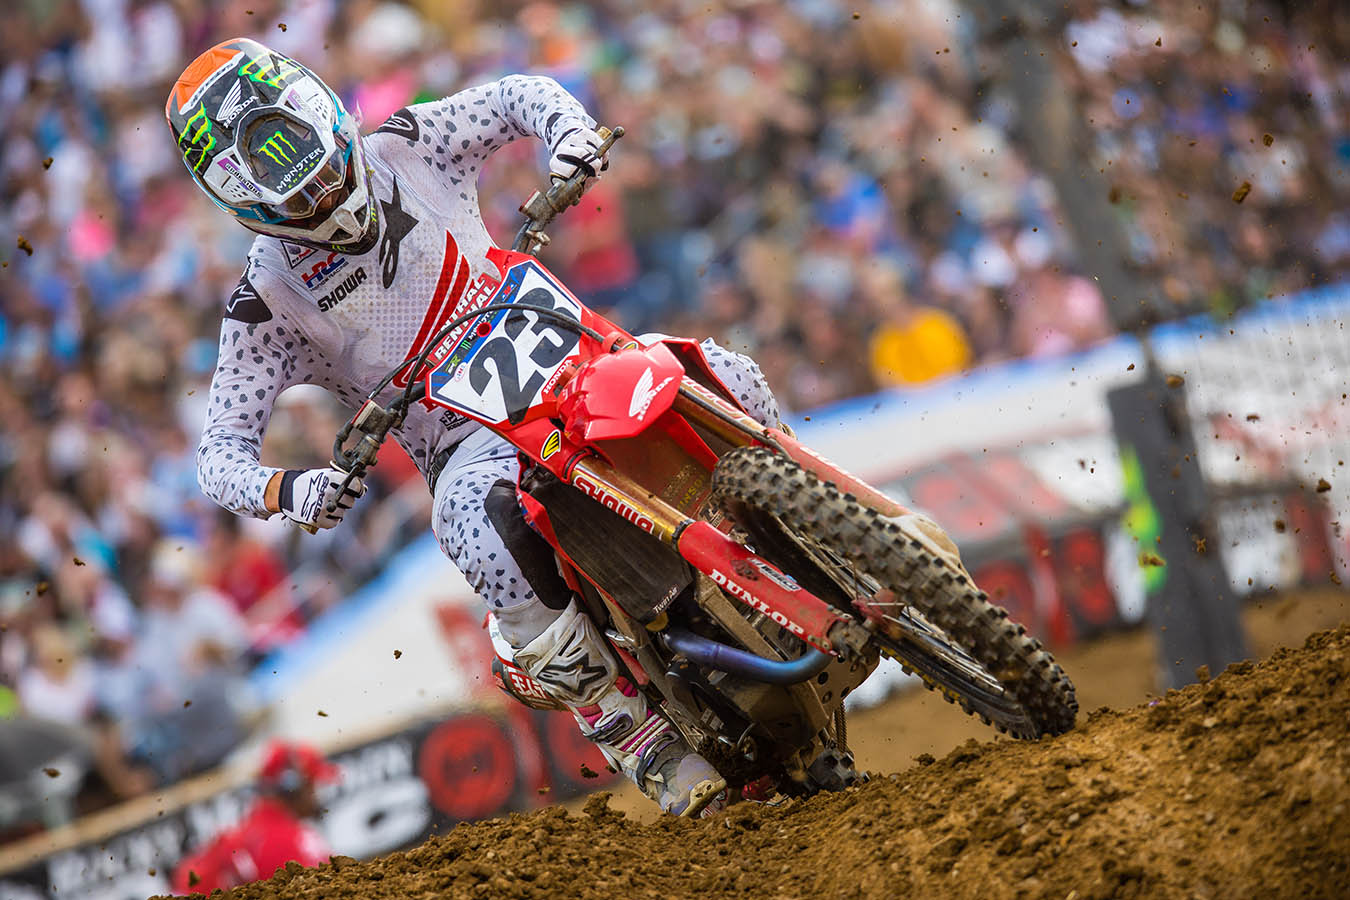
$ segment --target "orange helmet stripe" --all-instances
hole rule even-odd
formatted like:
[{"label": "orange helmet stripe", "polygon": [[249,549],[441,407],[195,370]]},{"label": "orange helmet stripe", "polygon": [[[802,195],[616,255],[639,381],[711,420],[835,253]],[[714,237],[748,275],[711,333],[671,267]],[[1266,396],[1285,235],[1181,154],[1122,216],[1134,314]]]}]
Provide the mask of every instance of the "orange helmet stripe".
[{"label": "orange helmet stripe", "polygon": [[240,51],[236,44],[237,39],[230,39],[214,46],[194,59],[183,72],[173,86],[166,104],[166,116],[171,110],[170,104],[177,102],[180,113],[191,97],[209,77],[234,58]]}]

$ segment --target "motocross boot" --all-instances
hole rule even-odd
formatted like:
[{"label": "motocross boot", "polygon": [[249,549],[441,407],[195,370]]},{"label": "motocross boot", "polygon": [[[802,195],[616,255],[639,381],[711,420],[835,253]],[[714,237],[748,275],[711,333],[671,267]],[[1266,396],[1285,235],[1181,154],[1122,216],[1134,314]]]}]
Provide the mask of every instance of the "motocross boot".
[{"label": "motocross boot", "polygon": [[675,726],[648,706],[645,696],[620,673],[617,662],[588,617],[582,612],[575,597],[556,621],[543,633],[513,654],[517,664],[574,713],[586,737],[595,742],[605,756],[666,812],[687,818],[725,805],[726,782],[707,761],[695,753]]}]

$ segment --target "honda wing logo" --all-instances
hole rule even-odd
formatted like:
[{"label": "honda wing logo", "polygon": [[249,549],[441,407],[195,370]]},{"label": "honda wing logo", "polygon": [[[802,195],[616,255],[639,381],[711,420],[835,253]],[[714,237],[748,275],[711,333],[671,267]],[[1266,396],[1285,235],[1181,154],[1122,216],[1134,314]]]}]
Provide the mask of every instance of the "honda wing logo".
[{"label": "honda wing logo", "polygon": [[292,160],[291,154],[295,152],[295,148],[279,129],[259,147],[259,152],[265,154],[275,162],[282,164],[289,164]]},{"label": "honda wing logo", "polygon": [[664,387],[672,380],[673,376],[666,378],[659,384],[652,388],[654,378],[652,370],[649,366],[639,378],[632,394],[628,415],[641,421],[644,417],[652,402]]},{"label": "honda wing logo", "polygon": [[257,99],[252,94],[247,98],[243,98],[243,82],[237,80],[226,95],[217,111],[216,119],[226,126],[230,126],[243,110]]}]

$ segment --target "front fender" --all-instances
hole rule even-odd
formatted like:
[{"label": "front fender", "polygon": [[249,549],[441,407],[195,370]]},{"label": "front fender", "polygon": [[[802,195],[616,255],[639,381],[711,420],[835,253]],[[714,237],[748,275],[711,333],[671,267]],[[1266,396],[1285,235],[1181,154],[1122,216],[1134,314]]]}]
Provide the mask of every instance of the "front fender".
[{"label": "front fender", "polygon": [[568,439],[577,443],[633,437],[640,433],[673,405],[685,372],[678,358],[664,344],[658,343],[646,348],[633,347],[590,359],[580,367],[576,375],[562,390],[558,407]]}]

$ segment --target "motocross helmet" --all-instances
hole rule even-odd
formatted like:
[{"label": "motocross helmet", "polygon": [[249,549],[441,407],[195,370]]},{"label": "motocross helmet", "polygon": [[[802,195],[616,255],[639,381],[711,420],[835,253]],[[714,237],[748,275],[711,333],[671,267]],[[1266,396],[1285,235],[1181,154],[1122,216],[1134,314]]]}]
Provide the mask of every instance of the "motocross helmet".
[{"label": "motocross helmet", "polygon": [[166,117],[193,179],[217,205],[255,232],[340,252],[364,252],[377,236],[376,210],[356,117],[346,111],[337,95],[305,66],[254,41],[240,38],[219,43],[196,58],[175,82],[166,104]]}]

